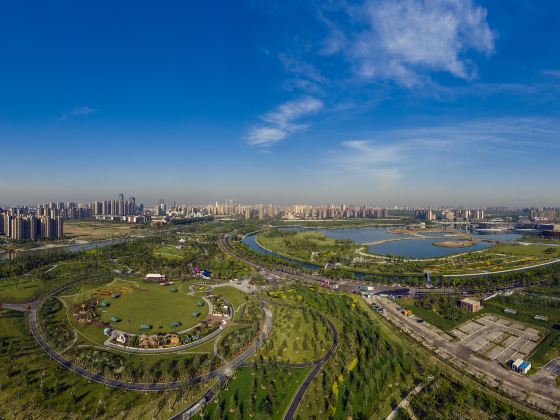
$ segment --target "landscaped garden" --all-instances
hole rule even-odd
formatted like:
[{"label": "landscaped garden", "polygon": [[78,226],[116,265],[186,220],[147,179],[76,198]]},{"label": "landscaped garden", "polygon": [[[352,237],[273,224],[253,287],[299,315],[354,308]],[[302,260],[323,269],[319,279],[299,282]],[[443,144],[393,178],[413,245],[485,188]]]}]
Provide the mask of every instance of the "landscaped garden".
[{"label": "landscaped garden", "polygon": [[[167,332],[187,329],[198,323],[205,318],[208,312],[208,305],[198,306],[200,298],[178,291],[173,292],[173,285],[162,286],[157,283],[146,282],[140,279],[132,280],[119,279],[105,285],[82,286],[80,292],[76,294],[62,297],[70,311],[70,318],[75,320],[81,333],[87,334],[88,330],[110,326],[119,330],[136,334],[140,334],[148,332]],[[77,323],[80,319],[80,306],[86,303],[95,303],[95,310],[87,323]],[[191,315],[195,312],[200,314],[195,317]]]},{"label": "landscaped garden", "polygon": [[434,277],[444,274],[466,274],[495,272],[532,266],[560,259],[560,247],[541,245],[500,244],[481,251],[474,251],[433,258],[418,259],[395,256],[380,256],[368,252],[367,247],[349,240],[333,239],[318,231],[304,231],[269,229],[258,234],[256,239],[258,244],[268,250],[292,259],[342,270],[354,270],[366,273],[391,274],[405,275],[410,274],[422,274],[426,271],[430,271]]}]

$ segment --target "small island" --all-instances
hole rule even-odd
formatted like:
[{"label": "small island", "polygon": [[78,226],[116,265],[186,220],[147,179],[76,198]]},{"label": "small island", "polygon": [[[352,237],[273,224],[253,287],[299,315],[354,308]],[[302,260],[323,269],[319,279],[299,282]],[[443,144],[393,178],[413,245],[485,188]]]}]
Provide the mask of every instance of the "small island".
[{"label": "small island", "polygon": [[464,240],[460,241],[454,240],[452,241],[442,241],[434,242],[433,245],[436,246],[448,248],[464,248],[474,246],[477,242],[478,241],[470,240]]}]

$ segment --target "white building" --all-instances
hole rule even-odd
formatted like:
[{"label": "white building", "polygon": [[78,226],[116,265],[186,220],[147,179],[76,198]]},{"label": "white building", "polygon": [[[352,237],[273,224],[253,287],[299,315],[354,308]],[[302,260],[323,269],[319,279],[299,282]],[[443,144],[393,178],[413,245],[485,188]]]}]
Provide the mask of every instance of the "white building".
[{"label": "white building", "polygon": [[149,281],[155,281],[159,282],[167,280],[166,279],[165,275],[153,273],[148,273],[150,274],[146,274],[145,279]]}]

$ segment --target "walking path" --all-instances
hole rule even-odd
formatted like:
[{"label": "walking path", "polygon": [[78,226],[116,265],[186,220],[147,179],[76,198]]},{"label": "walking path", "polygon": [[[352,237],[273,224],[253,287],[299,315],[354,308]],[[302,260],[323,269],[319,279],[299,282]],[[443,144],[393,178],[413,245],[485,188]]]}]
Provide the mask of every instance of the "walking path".
[{"label": "walking path", "polygon": [[261,304],[265,314],[265,319],[263,327],[257,340],[235,359],[225,365],[210,372],[187,380],[164,383],[144,383],[128,382],[109,378],[102,375],[91,372],[65,358],[55,349],[51,346],[43,336],[38,323],[37,314],[38,304],[33,304],[29,313],[29,323],[32,334],[35,339],[45,352],[62,365],[67,368],[90,380],[116,388],[128,390],[147,391],[156,391],[174,389],[180,388],[186,384],[194,385],[203,383],[213,378],[229,375],[246,360],[251,357],[267,338],[272,328],[272,313],[264,300]]},{"label": "walking path", "polygon": [[327,353],[318,361],[312,363],[316,363],[314,368],[305,379],[292,400],[284,416],[284,420],[292,420],[305,393],[313,380],[317,375],[324,365],[330,358],[333,355],[334,351],[338,345],[338,331],[332,322],[327,319],[327,321],[333,333],[333,342]]},{"label": "walking path", "polygon": [[434,377],[430,376],[427,382],[419,384],[412,390],[408,394],[386,418],[386,420],[392,420],[396,418],[400,409],[405,409],[414,420],[416,417],[410,408],[410,399],[414,396],[421,392],[427,385],[433,381]]}]

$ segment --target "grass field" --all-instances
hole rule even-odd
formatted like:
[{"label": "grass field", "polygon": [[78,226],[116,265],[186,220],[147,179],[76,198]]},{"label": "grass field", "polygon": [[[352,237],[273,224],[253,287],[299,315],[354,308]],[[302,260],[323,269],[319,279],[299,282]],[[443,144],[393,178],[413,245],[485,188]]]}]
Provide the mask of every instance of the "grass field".
[{"label": "grass field", "polygon": [[414,302],[414,299],[397,299],[396,302],[402,307],[410,310],[419,318],[423,319],[427,322],[445,331],[449,331],[456,327],[456,326],[465,322],[469,319],[479,315],[483,312],[472,314],[465,312],[465,318],[457,321],[452,321],[445,318],[436,313],[421,307],[417,307]]},{"label": "grass field", "polygon": [[19,276],[17,277],[4,279],[0,280],[0,302],[11,303],[27,302],[32,301],[38,288],[40,288],[43,284],[40,280],[34,277],[29,277]]},{"label": "grass field", "polygon": [[196,417],[215,419],[236,418],[243,419],[253,417],[259,419],[269,418],[281,420],[295,393],[311,368],[299,369],[290,369],[270,367],[264,368],[243,368],[238,370],[226,389],[221,392],[215,400],[205,408],[202,416]]},{"label": "grass field", "polygon": [[154,256],[163,258],[174,261],[179,261],[184,259],[184,251],[174,246],[159,246],[153,249],[153,254]]},{"label": "grass field", "polygon": [[545,245],[513,245],[501,244],[503,245],[498,245],[491,249],[491,253],[501,253],[510,255],[531,256],[541,256],[555,258],[560,258],[560,247],[553,247]]},{"label": "grass field", "polygon": [[19,323],[24,319],[23,314],[15,311],[7,310],[0,310],[0,320],[3,320],[0,323],[0,337],[4,337],[25,336],[19,327]]},{"label": "grass field", "polygon": [[[70,307],[86,300],[92,296],[111,305],[107,308],[102,310],[100,320],[104,322],[110,322],[112,326],[122,330],[134,333],[141,333],[140,324],[148,324],[153,326],[152,332],[160,331],[171,331],[170,322],[178,321],[183,324],[176,329],[183,330],[203,320],[209,311],[206,303],[203,307],[197,306],[199,298],[185,294],[180,291],[174,293],[170,291],[173,286],[163,286],[142,281],[135,282],[122,280],[117,280],[104,286],[83,287],[76,295],[62,297]],[[99,331],[91,332],[92,329],[101,330],[93,325],[82,328],[78,327],[79,331],[95,341],[100,339]],[[111,315],[120,318],[120,322],[114,323],[110,321]],[[110,292],[109,296],[103,297],[95,294],[104,291]],[[199,317],[192,317],[192,312],[202,312]],[[120,293],[120,297],[112,298],[111,293]]]},{"label": "grass field", "polygon": [[234,287],[230,286],[224,286],[218,287],[213,289],[213,293],[218,295],[222,295],[233,305],[235,310],[237,310],[241,304],[245,302],[246,294]]},{"label": "grass field", "polygon": [[125,224],[97,221],[69,221],[64,224],[64,230],[65,236],[67,236],[82,240],[100,240],[115,237],[126,236],[132,233],[132,228],[136,225],[130,224]]},{"label": "grass field", "polygon": [[273,312],[274,325],[271,335],[255,356],[256,360],[285,362],[294,363],[307,362],[319,359],[328,351],[332,341],[332,336],[326,322],[320,317],[309,311],[303,306],[298,307],[275,304],[273,300],[269,303]]}]

